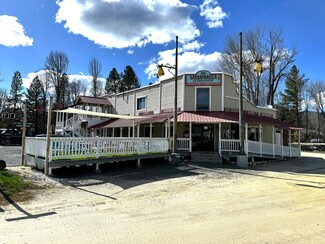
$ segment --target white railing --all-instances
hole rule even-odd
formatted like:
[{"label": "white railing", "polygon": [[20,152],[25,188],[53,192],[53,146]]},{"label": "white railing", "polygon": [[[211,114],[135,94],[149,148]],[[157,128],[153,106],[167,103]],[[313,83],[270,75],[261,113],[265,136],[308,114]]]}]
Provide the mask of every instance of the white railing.
[{"label": "white railing", "polygon": [[36,158],[38,157],[42,157],[45,158],[46,150],[46,137],[26,137],[25,142],[25,154],[32,155]]},{"label": "white railing", "polygon": [[177,148],[178,150],[182,150],[189,151],[190,149],[190,139],[188,138],[177,138]]},{"label": "white railing", "polygon": [[[278,145],[273,145],[272,143],[268,143],[255,141],[245,141],[245,152],[261,155],[261,156],[266,155],[271,156],[292,157],[300,157],[301,152],[300,148]],[[221,151],[224,152],[239,152],[240,150],[240,142],[239,140],[229,139],[221,139]]]},{"label": "white railing", "polygon": [[[49,161],[61,159],[74,158],[92,158],[90,157],[98,158],[102,156],[108,156],[128,154],[160,153],[168,152],[168,141],[164,138],[122,138],[100,137],[96,138],[84,137],[52,137],[51,139],[50,156]],[[26,153],[40,157],[45,157],[46,145],[46,138],[34,138],[28,137],[26,140]]]},{"label": "white railing", "polygon": [[240,148],[240,140],[226,139],[222,139],[221,142],[221,151],[235,152],[239,152]]}]

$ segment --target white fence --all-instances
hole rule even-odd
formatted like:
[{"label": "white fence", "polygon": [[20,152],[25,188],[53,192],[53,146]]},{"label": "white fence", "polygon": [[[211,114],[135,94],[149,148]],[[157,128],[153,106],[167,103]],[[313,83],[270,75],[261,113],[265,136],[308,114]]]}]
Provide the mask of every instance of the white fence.
[{"label": "white fence", "polygon": [[[251,141],[249,139],[248,144],[246,140],[245,143],[245,152],[256,154],[261,156],[266,155],[270,156],[293,157],[300,157],[301,153],[301,152],[300,148],[296,147],[283,146],[270,143]],[[240,150],[240,140],[222,139],[221,142],[221,151],[228,152],[239,152]]]},{"label": "white fence", "polygon": [[[100,137],[96,138],[86,137],[52,137],[50,142],[49,161],[61,159],[74,158],[92,158],[90,157],[98,158],[102,156],[107,156],[129,154],[160,153],[164,153],[168,151],[168,140],[164,138],[122,138]],[[46,148],[46,138],[28,137],[27,136],[26,141],[25,153],[32,156],[45,158]]]}]

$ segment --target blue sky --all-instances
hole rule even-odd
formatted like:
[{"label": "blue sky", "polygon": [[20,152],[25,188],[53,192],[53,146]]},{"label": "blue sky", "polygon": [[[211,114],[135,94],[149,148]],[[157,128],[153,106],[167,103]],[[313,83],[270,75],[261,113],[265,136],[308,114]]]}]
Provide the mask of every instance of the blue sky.
[{"label": "blue sky", "polygon": [[83,0],[0,0],[0,65],[1,79],[0,88],[10,89],[13,73],[17,70],[21,72],[26,87],[30,82],[43,67],[45,58],[52,50],[65,52],[68,56],[70,61],[69,70],[70,80],[77,79],[88,80],[88,70],[89,58],[96,57],[102,64],[101,77],[106,78],[114,66],[121,73],[126,65],[131,65],[140,79],[142,86],[156,82],[154,75],[156,63],[167,63],[174,64],[175,35],[179,35],[179,74],[186,72],[195,72],[201,69],[216,71],[217,60],[224,47],[224,42],[227,35],[239,33],[257,26],[282,27],[286,44],[290,49],[295,44],[298,50],[295,63],[298,68],[303,73],[312,81],[317,80],[325,80],[325,31],[323,27],[325,20],[325,0],[306,1],[288,0],[274,0],[270,1],[252,0],[221,0],[217,1],[209,0]]}]

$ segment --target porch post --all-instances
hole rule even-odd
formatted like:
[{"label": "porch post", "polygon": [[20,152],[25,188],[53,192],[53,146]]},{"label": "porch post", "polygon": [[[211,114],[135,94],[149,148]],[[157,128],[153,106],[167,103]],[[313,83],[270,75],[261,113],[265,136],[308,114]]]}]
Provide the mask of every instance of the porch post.
[{"label": "porch post", "polygon": [[128,135],[129,139],[130,137],[131,132],[130,134],[131,131],[131,127],[128,127]]},{"label": "porch post", "polygon": [[168,139],[168,150],[170,150],[171,146],[171,141],[170,134],[171,136],[170,123],[170,118],[168,118],[168,124],[167,133],[168,137],[167,135]]},{"label": "porch post", "polygon": [[289,157],[293,156],[292,155],[291,148],[291,129],[289,129]]},{"label": "porch post", "polygon": [[189,152],[192,152],[192,122],[190,122],[189,125]]},{"label": "porch post", "polygon": [[281,129],[281,156],[283,160],[283,129]]},{"label": "porch post", "polygon": [[133,139],[135,136],[135,119],[133,119]]},{"label": "porch post", "polygon": [[222,151],[221,138],[221,128],[222,130],[221,125],[223,124],[219,123],[218,124],[219,127],[218,132],[218,146],[219,148],[218,149],[220,158],[222,156],[222,152],[221,149]]},{"label": "porch post", "polygon": [[150,138],[152,138],[152,123],[150,123]]},{"label": "porch post", "polygon": [[245,144],[244,142],[245,147],[244,147],[246,155],[248,156],[248,123],[245,123],[245,139],[244,137]]},{"label": "porch post", "polygon": [[112,130],[112,137],[115,137],[115,127],[113,127]]},{"label": "porch post", "polygon": [[262,126],[263,125],[259,124],[259,143],[260,151],[260,155],[261,157],[263,153],[262,140]]},{"label": "porch post", "polygon": [[272,129],[272,140],[273,154],[273,158],[275,158],[275,129],[273,124]]},{"label": "porch post", "polygon": [[299,153],[299,157],[301,157],[301,138],[300,140],[301,133],[299,129],[298,132],[298,143]]},{"label": "porch post", "polygon": [[137,137],[139,137],[140,133],[140,124],[138,124],[137,127]]},{"label": "porch post", "polygon": [[123,135],[123,127],[121,127],[120,130],[120,137],[124,136]]}]

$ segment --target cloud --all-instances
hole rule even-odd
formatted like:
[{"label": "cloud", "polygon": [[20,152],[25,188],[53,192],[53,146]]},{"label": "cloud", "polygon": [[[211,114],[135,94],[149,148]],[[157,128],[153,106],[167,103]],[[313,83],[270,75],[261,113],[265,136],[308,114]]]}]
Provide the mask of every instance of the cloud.
[{"label": "cloud", "polygon": [[31,38],[25,35],[24,27],[18,22],[18,18],[14,16],[3,15],[1,16],[0,17],[0,45],[9,46],[7,47],[22,46],[32,46],[33,44],[33,38]]},{"label": "cloud", "polygon": [[[221,53],[217,52],[214,52],[210,54],[203,54],[198,52],[188,51],[181,51],[185,48],[181,48],[178,56],[178,74],[180,75],[184,73],[192,73],[201,70],[218,71],[218,62],[221,57]],[[148,67],[143,71],[148,75],[148,79],[155,77],[157,72],[156,64],[170,64],[172,67],[175,63],[175,49],[171,50],[166,50],[159,53],[157,58],[150,60]],[[165,79],[173,77],[173,74],[169,73],[167,68],[164,68],[165,72],[165,75],[159,79]],[[169,70],[174,73],[173,69]]]},{"label": "cloud", "polygon": [[[46,74],[45,70],[41,70],[37,72],[32,72],[27,74],[27,77],[22,78],[23,84],[23,85],[25,88],[29,88],[31,83],[36,76],[38,75],[38,76],[41,81],[45,81],[46,79]],[[92,77],[88,75],[82,74],[84,73],[80,73],[78,74],[72,74],[68,75],[69,79],[69,82],[81,80],[80,81],[87,86],[87,94],[85,95],[90,95],[88,94],[90,90]],[[106,79],[104,78],[99,78],[103,85],[105,85]],[[53,87],[50,83],[50,92],[53,93],[55,92]]]},{"label": "cloud", "polygon": [[183,3],[179,0],[140,0],[136,1],[124,0],[58,0],[57,3],[59,9],[56,15],[56,23],[64,23],[64,27],[70,32],[74,34],[79,34],[87,38],[95,43],[108,48],[142,47],[150,43],[157,44],[164,44],[174,40],[176,35],[182,36],[182,42],[186,43],[201,35],[195,23],[191,18],[191,14],[196,8],[190,5]]},{"label": "cloud", "polygon": [[222,9],[219,5],[217,1],[211,0],[204,0],[203,4],[201,5],[200,6],[200,15],[204,17],[206,19],[208,27],[211,28],[216,28],[223,27],[223,23],[222,20],[228,16]]}]

